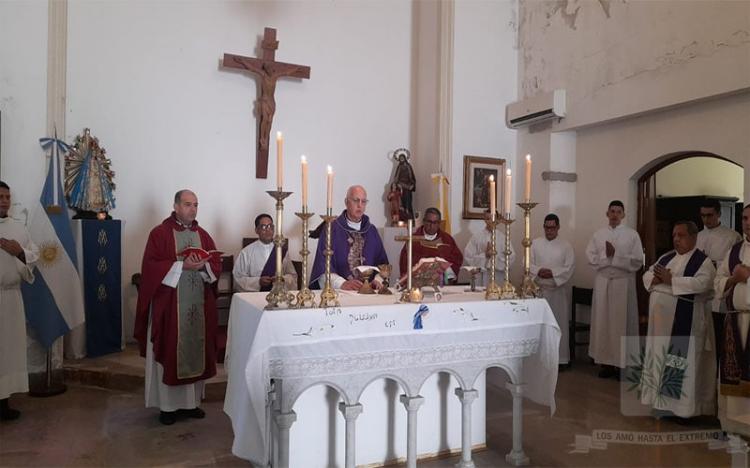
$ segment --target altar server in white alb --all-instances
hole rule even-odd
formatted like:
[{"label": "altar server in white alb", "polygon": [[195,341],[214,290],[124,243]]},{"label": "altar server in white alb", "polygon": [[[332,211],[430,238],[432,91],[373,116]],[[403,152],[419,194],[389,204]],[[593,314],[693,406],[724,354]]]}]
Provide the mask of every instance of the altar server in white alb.
[{"label": "altar server in white alb", "polygon": [[544,230],[545,236],[533,240],[530,253],[530,270],[535,282],[540,288],[542,296],[547,300],[562,332],[559,351],[559,363],[564,366],[569,364],[570,360],[569,341],[569,325],[571,305],[571,289],[568,283],[574,271],[575,265],[575,257],[573,249],[569,242],[559,238],[560,219],[556,214],[548,214],[544,220]]},{"label": "altar server in white alb", "polygon": [[[258,236],[258,240],[246,246],[239,254],[233,267],[234,287],[237,292],[244,292],[271,291],[273,280],[276,274],[276,260],[274,239],[274,222],[269,214],[260,214],[255,219],[255,231]],[[282,265],[284,281],[288,288],[297,289],[297,274],[289,255],[286,244],[282,249]]]},{"label": "altar server in white alb", "polygon": [[707,199],[701,205],[700,210],[700,214],[704,227],[698,234],[696,247],[707,255],[716,266],[721,262],[732,246],[741,241],[741,235],[736,231],[722,224],[720,219],[721,213],[721,206],[718,200],[712,199]]},{"label": "altar server in white alb", "polygon": [[720,383],[718,395],[718,417],[724,431],[740,434],[747,438],[750,437],[750,345],[750,287],[748,283],[750,276],[750,205],[745,205],[742,212],[743,240],[733,245],[719,264],[714,284],[714,294],[721,299],[728,313],[714,314],[716,334],[716,351],[719,357],[719,371]]},{"label": "altar server in white alb", "polygon": [[38,258],[38,249],[32,242],[24,225],[8,216],[11,203],[10,187],[0,180],[0,420],[12,420],[20,417],[20,412],[10,407],[9,398],[12,393],[28,392],[28,377],[26,353],[27,348],[26,337],[26,320],[20,287],[21,281],[34,282],[33,267]]},{"label": "altar server in white alb", "polygon": [[604,367],[599,374],[600,378],[619,377],[618,367],[623,369],[627,364],[621,352],[621,337],[638,337],[638,313],[635,278],[635,273],[645,263],[641,239],[636,231],[621,223],[625,216],[624,204],[616,199],[609,204],[606,215],[609,222],[607,226],[595,232],[586,249],[586,258],[596,273],[593,293],[589,355]]},{"label": "altar server in white alb", "polygon": [[707,339],[711,329],[706,311],[708,301],[712,294],[715,269],[709,257],[696,247],[698,228],[692,221],[679,221],[674,225],[672,234],[674,249],[660,257],[643,276],[644,287],[650,292],[648,330],[640,388],[641,392],[641,402],[657,410],[665,411],[682,418],[713,414],[715,409],[716,370],[714,352]]}]

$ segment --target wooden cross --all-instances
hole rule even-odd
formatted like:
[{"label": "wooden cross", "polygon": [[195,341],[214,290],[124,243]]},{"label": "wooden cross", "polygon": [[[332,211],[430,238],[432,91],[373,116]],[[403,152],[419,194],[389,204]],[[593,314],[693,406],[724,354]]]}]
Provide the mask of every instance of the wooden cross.
[{"label": "wooden cross", "polygon": [[256,158],[256,178],[267,178],[269,142],[271,128],[276,105],[274,95],[277,79],[281,77],[291,77],[309,79],[310,75],[310,67],[306,66],[279,62],[275,62],[275,53],[279,43],[276,39],[276,29],[266,27],[264,32],[264,36],[261,45],[263,52],[261,59],[224,53],[223,66],[228,68],[245,70],[260,76],[261,80],[261,88],[259,101],[259,125]]}]

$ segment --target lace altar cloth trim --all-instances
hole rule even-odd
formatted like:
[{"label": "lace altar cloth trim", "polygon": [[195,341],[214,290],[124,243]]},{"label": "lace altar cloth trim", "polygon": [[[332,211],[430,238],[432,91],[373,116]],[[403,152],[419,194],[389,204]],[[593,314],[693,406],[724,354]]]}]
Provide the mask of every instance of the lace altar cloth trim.
[{"label": "lace altar cloth trim", "polygon": [[433,366],[454,363],[521,357],[536,353],[539,345],[539,339],[525,339],[509,341],[488,343],[473,343],[430,347],[414,350],[390,350],[371,353],[352,354],[344,356],[340,355],[306,358],[283,359],[279,358],[269,360],[268,370],[271,378],[310,378],[337,375],[356,374],[365,372],[392,371],[404,369],[427,368]]}]

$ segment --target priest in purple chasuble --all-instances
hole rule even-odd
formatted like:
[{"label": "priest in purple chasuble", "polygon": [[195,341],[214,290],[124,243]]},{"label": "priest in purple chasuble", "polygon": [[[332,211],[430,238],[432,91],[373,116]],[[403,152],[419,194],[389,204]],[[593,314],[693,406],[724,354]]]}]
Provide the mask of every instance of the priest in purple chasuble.
[{"label": "priest in purple chasuble", "polygon": [[[413,243],[412,252],[412,267],[418,263],[421,258],[440,257],[451,263],[450,269],[446,271],[448,283],[456,279],[460,268],[463,262],[463,255],[452,236],[440,229],[441,213],[437,208],[431,207],[426,209],[423,218],[423,224],[413,234],[417,236],[423,236],[426,242],[418,240]],[[405,244],[401,251],[399,265],[401,278],[407,274],[407,245]]]},{"label": "priest in purple chasuble", "polygon": [[[273,242],[274,234],[274,227],[273,220],[270,215],[264,213],[257,216],[255,220],[255,231],[258,236],[258,240],[246,246],[239,254],[233,267],[234,289],[239,292],[270,291],[276,274],[276,259],[275,246]],[[288,288],[297,290],[297,275],[289,255],[288,256],[288,244],[282,247],[282,268],[284,281]]]},{"label": "priest in purple chasuble", "polygon": [[150,233],[144,253],[136,314],[135,337],[139,342],[141,355],[146,357],[145,390],[145,407],[158,407],[161,411],[159,419],[165,425],[173,424],[179,417],[203,418],[205,413],[199,408],[205,381],[216,374],[216,334],[217,330],[216,281],[221,272],[221,259],[211,257],[201,260],[195,253],[186,257],[180,254],[188,247],[196,247],[208,251],[217,249],[209,233],[199,227],[196,220],[198,204],[196,195],[187,189],[175,193],[174,212]]},{"label": "priest in purple chasuble", "polygon": [[679,221],[674,225],[672,234],[674,249],[660,257],[643,276],[644,287],[649,291],[649,320],[639,388],[642,403],[656,410],[665,411],[682,418],[714,414],[716,403],[715,395],[716,373],[714,352],[710,342],[711,334],[709,314],[715,271],[712,261],[704,252],[696,248],[698,229],[692,221]]},{"label": "priest in purple chasuble", "polygon": [[714,284],[715,295],[723,300],[727,310],[722,315],[721,320],[715,320],[713,324],[718,325],[716,349],[719,356],[719,370],[718,415],[723,430],[750,437],[750,290],[747,283],[750,276],[750,205],[745,205],[742,214],[743,239],[732,247],[719,265]]},{"label": "priest in purple chasuble", "polygon": [[[352,274],[357,266],[376,266],[389,263],[383,244],[376,227],[371,224],[368,216],[364,214],[368,202],[366,190],[362,186],[356,185],[348,188],[345,200],[346,209],[331,224],[331,241],[333,253],[331,260],[331,275],[332,287],[336,289],[359,290],[363,282]],[[324,227],[319,238],[312,270],[310,288],[320,288],[324,287],[326,232]],[[383,283],[376,277],[372,282],[373,289],[379,289]]]}]

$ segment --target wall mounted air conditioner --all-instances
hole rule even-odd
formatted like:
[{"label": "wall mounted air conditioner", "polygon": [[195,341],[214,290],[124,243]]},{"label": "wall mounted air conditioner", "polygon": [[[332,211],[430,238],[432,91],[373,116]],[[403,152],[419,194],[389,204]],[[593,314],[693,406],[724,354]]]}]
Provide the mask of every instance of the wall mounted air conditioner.
[{"label": "wall mounted air conditioner", "polygon": [[558,89],[551,92],[543,93],[522,101],[511,103],[506,106],[506,124],[508,128],[514,129],[551,119],[565,117],[566,113],[566,91],[563,89]]}]

